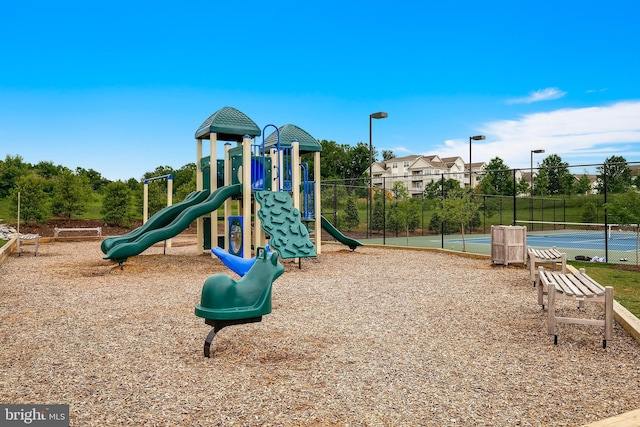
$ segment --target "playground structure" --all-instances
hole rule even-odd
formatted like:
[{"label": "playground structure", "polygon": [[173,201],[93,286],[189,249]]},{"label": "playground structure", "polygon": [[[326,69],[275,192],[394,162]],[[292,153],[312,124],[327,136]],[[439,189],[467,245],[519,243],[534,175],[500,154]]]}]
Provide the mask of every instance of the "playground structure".
[{"label": "playground structure", "polygon": [[[312,257],[321,252],[320,241],[320,218],[314,214],[320,211],[320,186],[320,145],[311,135],[295,125],[286,125],[278,128],[274,125],[266,125],[262,132],[254,122],[242,113],[226,106],[208,118],[196,132],[198,169],[197,188],[215,191],[220,185],[225,186],[238,182],[251,183],[243,186],[241,197],[226,200],[224,204],[224,232],[222,236],[218,235],[217,212],[213,211],[209,217],[199,218],[197,223],[198,247],[204,251],[213,248],[215,242],[234,255],[250,259],[252,247],[266,246],[267,235],[271,240],[271,247],[282,259]],[[202,155],[203,143],[208,138],[210,154],[216,153],[218,141],[227,141],[224,146],[224,159],[215,161]],[[309,180],[307,165],[300,162],[300,155],[313,152],[314,180]],[[272,127],[274,131],[267,137],[263,132]],[[311,243],[309,230],[315,234],[315,240]],[[238,143],[236,147],[231,147],[229,141]],[[261,135],[262,142],[254,142]],[[232,218],[235,203],[236,216]]]},{"label": "playground structure", "polygon": [[[205,120],[195,133],[197,169],[196,190],[181,202],[159,211],[139,228],[125,235],[106,239],[101,246],[106,259],[113,259],[122,265],[128,257],[137,255],[153,244],[174,237],[195,221],[197,225],[197,252],[209,252],[216,244],[234,255],[249,259],[253,248],[265,246],[268,238],[272,250],[282,259],[297,259],[314,257],[321,252],[321,230],[323,226],[336,238],[353,249],[362,244],[343,235],[320,216],[320,144],[309,134],[297,126],[289,124],[279,128],[270,124],[262,130],[245,114],[231,107],[223,107]],[[310,165],[300,160],[303,154],[313,154],[313,180],[309,177]],[[223,233],[220,237],[218,230],[218,210],[224,206]],[[218,141],[224,141],[224,158],[214,160]],[[209,139],[209,156],[203,156],[203,141]],[[273,132],[265,138],[264,130],[273,127]],[[263,140],[255,142],[261,135]]]}]

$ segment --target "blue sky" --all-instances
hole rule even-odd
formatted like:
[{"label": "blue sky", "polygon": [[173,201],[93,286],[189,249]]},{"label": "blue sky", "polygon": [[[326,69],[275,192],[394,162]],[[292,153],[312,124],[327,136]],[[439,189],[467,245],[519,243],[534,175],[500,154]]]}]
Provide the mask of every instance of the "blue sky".
[{"label": "blue sky", "polygon": [[94,169],[110,180],[136,178],[162,164],[178,168],[196,159],[194,132],[207,117],[224,106],[237,107],[260,126],[295,124],[315,137],[344,144],[369,143],[369,113],[386,110],[390,117],[373,122],[373,144],[378,150],[391,149],[396,155],[419,154],[469,157],[469,135],[486,134],[486,141],[474,141],[472,160],[486,162],[499,155],[509,167],[528,168],[532,149],[546,149],[546,154],[535,156],[535,164],[551,153],[571,164],[599,163],[614,154],[640,162],[640,31],[637,24],[640,8],[638,1],[476,1],[423,2],[399,0],[395,2],[332,0],[322,2],[260,1],[111,2],[27,1],[3,4],[0,16],[0,157],[19,154],[28,162],[51,161],[74,169],[78,166]]}]

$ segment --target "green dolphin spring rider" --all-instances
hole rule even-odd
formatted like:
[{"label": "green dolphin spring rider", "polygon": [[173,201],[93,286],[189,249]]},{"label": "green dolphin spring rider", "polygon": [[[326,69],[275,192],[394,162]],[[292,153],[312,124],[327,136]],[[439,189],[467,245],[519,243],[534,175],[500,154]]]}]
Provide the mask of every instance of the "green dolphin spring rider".
[{"label": "green dolphin spring rider", "polygon": [[278,255],[275,251],[269,255],[264,247],[258,247],[256,254],[256,261],[247,273],[240,279],[235,279],[226,274],[216,274],[206,278],[201,295],[201,303],[195,307],[195,315],[204,318],[206,324],[214,326],[204,342],[204,357],[210,357],[210,346],[217,333],[226,326],[257,322],[262,321],[262,316],[270,313],[272,308],[271,302],[272,286],[273,282],[284,273],[284,268],[278,260]]}]

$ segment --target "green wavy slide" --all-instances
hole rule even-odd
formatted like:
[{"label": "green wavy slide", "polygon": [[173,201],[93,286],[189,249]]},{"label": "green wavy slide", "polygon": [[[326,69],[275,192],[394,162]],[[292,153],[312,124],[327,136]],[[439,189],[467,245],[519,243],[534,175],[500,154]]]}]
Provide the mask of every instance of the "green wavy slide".
[{"label": "green wavy slide", "polygon": [[104,254],[108,253],[110,249],[120,244],[134,241],[141,235],[151,230],[164,227],[171,223],[179,214],[187,208],[204,201],[209,196],[209,191],[194,191],[187,196],[183,201],[165,208],[159,211],[150,218],[141,226],[124,235],[111,237],[104,239],[101,244],[101,249]]},{"label": "green wavy slide", "polygon": [[202,202],[189,207],[180,212],[169,224],[161,228],[153,229],[143,233],[133,241],[122,243],[112,247],[105,256],[104,259],[112,259],[121,264],[125,262],[128,257],[134,256],[139,254],[155,243],[174,237],[184,230],[195,220],[199,217],[217,209],[223,204],[226,199],[241,194],[242,190],[242,184],[237,184],[221,187],[209,195],[207,199]]}]

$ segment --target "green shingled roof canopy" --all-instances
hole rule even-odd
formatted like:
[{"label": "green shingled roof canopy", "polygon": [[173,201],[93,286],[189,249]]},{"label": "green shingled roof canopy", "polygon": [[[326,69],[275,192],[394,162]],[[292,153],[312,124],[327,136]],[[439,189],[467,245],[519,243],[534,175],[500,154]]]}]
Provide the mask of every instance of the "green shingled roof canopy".
[{"label": "green shingled roof canopy", "polygon": [[[315,138],[305,131],[297,126],[292,124],[288,124],[279,128],[280,136],[280,143],[281,147],[290,147],[293,139],[297,140],[299,144],[299,149],[301,153],[316,152],[321,152],[321,146]],[[277,134],[274,130],[265,140],[265,146],[269,147],[277,145]]]},{"label": "green shingled roof canopy", "polygon": [[195,134],[195,138],[201,139],[205,139],[212,133],[217,133],[217,140],[241,142],[244,135],[248,135],[252,137],[261,136],[261,131],[254,121],[246,115],[238,110],[231,107],[224,107],[214,113],[200,125]]}]

